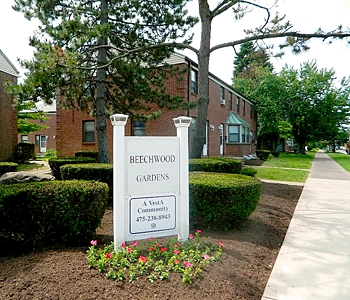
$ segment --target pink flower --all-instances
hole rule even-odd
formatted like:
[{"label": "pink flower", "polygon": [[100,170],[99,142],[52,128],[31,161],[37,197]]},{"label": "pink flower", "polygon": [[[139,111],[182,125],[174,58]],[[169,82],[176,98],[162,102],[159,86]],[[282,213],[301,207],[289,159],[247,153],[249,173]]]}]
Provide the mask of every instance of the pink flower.
[{"label": "pink flower", "polygon": [[210,259],[209,255],[205,254],[204,253],[203,257],[206,261]]},{"label": "pink flower", "polygon": [[161,253],[162,252],[164,252],[168,249],[165,247],[164,247],[160,248]]},{"label": "pink flower", "polygon": [[139,259],[141,262],[146,263],[147,262],[147,258],[144,256],[140,256]]},{"label": "pink flower", "polygon": [[134,247],[140,244],[139,243],[137,240],[136,242],[135,242],[130,246]]},{"label": "pink flower", "polygon": [[110,253],[106,253],[105,256],[106,258],[110,259],[112,256],[112,254]]},{"label": "pink flower", "polygon": [[203,231],[200,230],[196,230],[195,232],[199,234]]},{"label": "pink flower", "polygon": [[123,242],[122,241],[121,246],[123,249],[126,247],[126,244]]},{"label": "pink flower", "polygon": [[222,242],[218,241],[218,245],[222,248],[224,245]]},{"label": "pink flower", "polygon": [[176,249],[172,252],[175,254],[176,254],[176,255],[180,253],[180,251]]},{"label": "pink flower", "polygon": [[91,240],[90,243],[92,245],[97,245],[97,240]]},{"label": "pink flower", "polygon": [[157,243],[153,245],[156,247],[159,247],[160,245],[161,244]]},{"label": "pink flower", "polygon": [[153,240],[153,237],[151,237],[147,239],[150,241]]},{"label": "pink flower", "polygon": [[189,234],[189,239],[193,239],[194,238],[193,234]]},{"label": "pink flower", "polygon": [[186,267],[191,267],[192,265],[190,262],[186,261],[184,261],[185,268]]}]

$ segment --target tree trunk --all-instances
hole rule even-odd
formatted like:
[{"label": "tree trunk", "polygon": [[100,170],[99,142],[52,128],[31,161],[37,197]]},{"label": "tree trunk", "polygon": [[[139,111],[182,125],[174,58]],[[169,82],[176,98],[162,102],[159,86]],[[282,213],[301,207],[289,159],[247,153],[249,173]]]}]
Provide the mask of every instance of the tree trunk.
[{"label": "tree trunk", "polygon": [[[99,162],[105,163],[109,163],[109,159],[107,139],[106,116],[106,109],[105,105],[106,93],[105,89],[106,73],[106,68],[98,68],[96,74],[97,79],[96,96],[96,117],[97,123],[96,125],[98,142],[99,152]],[[107,51],[105,47],[100,47],[98,50],[98,55],[97,60],[98,66],[106,65],[107,59]],[[108,18],[107,11],[108,9],[107,0],[101,0],[101,24],[108,23]],[[107,45],[107,38],[100,38],[99,45]]]},{"label": "tree trunk", "polygon": [[191,153],[191,158],[200,158],[201,156],[205,139],[207,115],[208,106],[209,102],[209,68],[210,50],[211,18],[209,6],[206,0],[198,0],[199,4],[199,11],[201,22],[201,39],[199,52],[198,59],[198,96],[197,113],[196,124]]}]

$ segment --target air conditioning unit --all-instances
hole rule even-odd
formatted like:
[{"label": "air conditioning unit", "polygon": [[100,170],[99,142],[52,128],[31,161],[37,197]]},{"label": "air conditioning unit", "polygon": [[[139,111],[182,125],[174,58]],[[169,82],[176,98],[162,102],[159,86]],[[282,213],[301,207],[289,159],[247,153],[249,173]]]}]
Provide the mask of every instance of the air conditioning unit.
[{"label": "air conditioning unit", "polygon": [[225,99],[221,98],[220,99],[220,105],[225,105]]}]

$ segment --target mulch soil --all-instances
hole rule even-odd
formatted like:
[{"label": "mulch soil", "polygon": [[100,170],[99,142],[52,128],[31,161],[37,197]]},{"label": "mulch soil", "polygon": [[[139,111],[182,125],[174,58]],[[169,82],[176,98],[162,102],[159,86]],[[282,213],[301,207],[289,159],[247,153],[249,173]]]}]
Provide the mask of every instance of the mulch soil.
[{"label": "mulch soil", "polygon": [[[262,195],[256,210],[243,225],[240,229],[230,230],[226,232],[201,228],[203,237],[219,240],[224,244],[223,253],[219,261],[208,266],[203,273],[203,278],[196,281],[190,285],[182,284],[180,275],[171,273],[168,280],[151,283],[145,278],[140,278],[134,283],[114,281],[108,279],[96,270],[87,268],[86,251],[89,245],[85,247],[67,248],[49,248],[11,257],[0,257],[0,299],[82,299],[86,300],[93,299],[131,299],[135,300],[144,299],[232,299],[236,300],[245,299],[261,299],[263,292],[282,243],[303,186],[296,186],[263,182]],[[112,209],[107,209],[102,225],[98,230],[100,240],[109,240],[113,232],[112,221]]]}]

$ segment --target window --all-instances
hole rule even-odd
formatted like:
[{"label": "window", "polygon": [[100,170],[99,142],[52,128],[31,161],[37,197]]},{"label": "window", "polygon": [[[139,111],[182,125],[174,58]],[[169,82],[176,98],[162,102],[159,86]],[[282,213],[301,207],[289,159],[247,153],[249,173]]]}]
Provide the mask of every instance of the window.
[{"label": "window", "polygon": [[21,142],[28,142],[28,135],[21,135]]},{"label": "window", "polygon": [[144,136],[146,135],[145,130],[145,123],[142,121],[137,121],[137,120],[132,122],[132,135],[135,136]]},{"label": "window", "polygon": [[40,135],[35,135],[35,146],[40,146]]},{"label": "window", "polygon": [[246,101],[242,100],[242,115],[245,115],[245,109]]},{"label": "window", "polygon": [[192,143],[195,134],[196,122],[196,118],[194,117],[193,116],[191,121],[190,128],[190,140]]},{"label": "window", "polygon": [[240,111],[240,99],[238,96],[236,99],[236,112],[239,113]]},{"label": "window", "polygon": [[198,75],[197,71],[191,69],[191,93],[196,94],[198,93]]},{"label": "window", "polygon": [[228,128],[228,142],[239,142],[239,135],[240,127],[237,125],[229,125]]},{"label": "window", "polygon": [[232,110],[233,106],[232,100],[233,102],[232,96],[232,92],[229,92],[229,109]]},{"label": "window", "polygon": [[250,132],[249,127],[242,127],[242,137],[241,142],[244,143],[249,143],[250,141]]},{"label": "window", "polygon": [[83,142],[86,143],[91,143],[95,142],[95,122],[93,121],[84,121],[83,124]]},{"label": "window", "polygon": [[224,99],[225,101],[225,91],[224,87],[220,87],[220,98],[221,104]]}]

